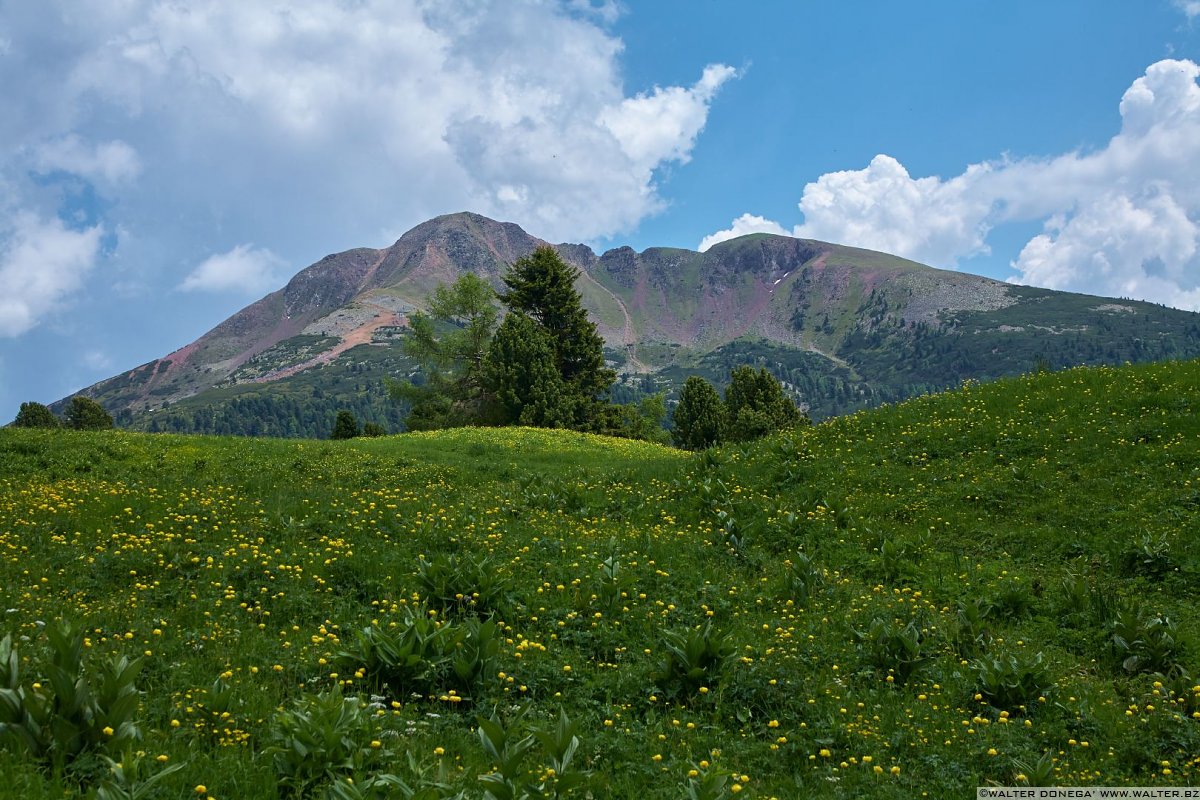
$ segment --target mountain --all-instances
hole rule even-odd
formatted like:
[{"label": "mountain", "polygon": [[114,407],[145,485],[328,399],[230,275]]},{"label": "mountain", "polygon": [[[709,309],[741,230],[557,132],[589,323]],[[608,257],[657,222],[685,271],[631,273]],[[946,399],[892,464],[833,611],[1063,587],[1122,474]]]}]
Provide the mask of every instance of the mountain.
[{"label": "mountain", "polygon": [[[577,287],[622,376],[613,393],[618,401],[680,385],[689,374],[701,374],[719,384],[736,363],[765,364],[817,418],[955,385],[966,379],[986,380],[1047,367],[1200,356],[1200,316],[1152,304],[1022,287],[964,273],[939,270],[887,254],[811,240],[753,233],[718,245],[703,253],[675,248],[616,248],[599,255],[580,243],[552,245],[581,272]],[[408,313],[423,306],[432,289],[471,271],[498,285],[505,267],[545,243],[514,225],[466,212],[427,220],[381,251],[362,248],[330,255],[301,271],[283,288],[255,302],[184,348],[83,390],[115,414],[120,425],[141,429],[294,436],[326,436],[337,408],[350,408],[360,417],[399,430],[403,413],[385,394],[384,378],[410,374],[413,368],[398,347]]]}]

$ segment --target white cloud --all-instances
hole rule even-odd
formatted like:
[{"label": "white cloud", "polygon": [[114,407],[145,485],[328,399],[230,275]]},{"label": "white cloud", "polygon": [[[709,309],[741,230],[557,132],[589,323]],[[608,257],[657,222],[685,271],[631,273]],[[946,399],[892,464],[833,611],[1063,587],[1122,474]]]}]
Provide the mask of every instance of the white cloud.
[{"label": "white cloud", "polygon": [[599,121],[615,136],[623,151],[635,167],[647,172],[665,160],[687,162],[697,136],[705,124],[709,104],[720,86],[735,75],[735,69],[725,65],[708,65],[698,82],[690,88],[672,87],[665,89],[657,87],[649,94],[644,93],[623,100],[618,104],[603,110]]},{"label": "white cloud", "polygon": [[29,212],[19,212],[6,229],[0,231],[0,337],[14,337],[26,332],[36,326],[42,317],[59,306],[64,299],[83,285],[84,277],[94,266],[102,233],[100,226],[77,231],[69,229],[58,219],[44,220]]},{"label": "white cloud", "polygon": [[267,249],[256,248],[248,244],[241,244],[227,252],[211,256],[198,265],[184,280],[178,288],[183,291],[226,292],[237,292],[250,295],[259,294],[277,287],[283,279],[285,262]]},{"label": "white cloud", "polygon": [[134,180],[141,171],[141,165],[135,150],[124,142],[118,140],[89,144],[76,134],[69,134],[62,137],[41,143],[35,150],[33,161],[37,169],[45,172],[60,170],[93,180],[101,180],[110,184],[119,184]]},{"label": "white cloud", "polygon": [[1137,198],[1111,192],[1096,198],[1068,218],[1052,220],[1046,231],[1027,242],[1015,264],[1024,282],[1055,289],[1073,289],[1106,296],[1131,297],[1200,310],[1200,265],[1196,259],[1200,228],[1188,218],[1186,211],[1169,194],[1159,193]]},{"label": "white cloud", "polygon": [[1186,15],[1189,21],[1200,15],[1200,0],[1173,0],[1175,6]]},{"label": "white cloud", "polygon": [[766,233],[782,235],[790,235],[788,231],[779,224],[763,217],[747,213],[735,219],[729,229],[718,231],[703,238],[698,247],[699,252],[704,252],[716,244],[735,238],[753,233]]},{"label": "white cloud", "polygon": [[1200,132],[1200,66],[1188,60],[1164,60],[1153,64],[1129,86],[1120,103],[1122,130],[1103,147],[1091,153],[1071,152],[1047,159],[1000,160],[970,165],[958,176],[912,178],[900,162],[887,155],[877,155],[865,169],[829,173],[806,185],[799,203],[805,221],[792,229],[793,234],[890,252],[940,267],[955,267],[961,259],[989,251],[988,235],[996,225],[1012,221],[1043,221],[1046,230],[1027,243],[1013,263],[1016,281],[1060,289],[1146,299],[1190,309],[1200,308],[1200,226]]},{"label": "white cloud", "polygon": [[590,0],[568,0],[568,8],[578,13],[595,17],[606,24],[613,24],[624,12],[622,5],[616,0],[598,0],[594,2]]},{"label": "white cloud", "polygon": [[962,175],[947,181],[934,177],[913,179],[902,165],[891,156],[877,155],[865,170],[829,173],[806,186],[799,205],[806,221],[794,230],[797,236],[851,243],[857,246],[899,254],[936,264],[952,263],[961,257],[986,251],[985,239],[987,231],[984,221],[990,209],[988,199],[972,192],[973,185],[988,172],[988,167],[972,166]]},{"label": "white cloud", "polygon": [[404,229],[434,214],[467,209],[509,219],[548,239],[590,239],[626,231],[663,206],[654,172],[667,162],[687,162],[715,94],[734,71],[714,64],[690,87],[668,86],[628,97],[620,76],[621,41],[603,27],[621,11],[618,3],[574,0],[369,0],[273,4],[154,0],[49,0],[36,11],[0,10],[0,22],[17,36],[13,57],[0,62],[0,83],[14,90],[0,124],[0,150],[35,152],[45,163],[113,178],[139,174],[138,193],[121,195],[122,223],[140,232],[168,221],[167,236],[179,230],[178,218],[221,225],[254,218],[224,238],[276,242],[299,233],[349,246],[380,230]]}]

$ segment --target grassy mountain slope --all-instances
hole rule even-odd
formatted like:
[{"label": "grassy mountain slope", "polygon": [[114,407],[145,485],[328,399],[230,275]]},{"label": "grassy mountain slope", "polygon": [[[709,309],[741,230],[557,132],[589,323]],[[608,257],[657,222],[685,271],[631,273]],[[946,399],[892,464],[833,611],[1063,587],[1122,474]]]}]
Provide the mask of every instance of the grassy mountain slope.
[{"label": "grassy mountain slope", "polygon": [[[183,768],[163,781],[165,796],[190,795],[198,783],[213,797],[277,797],[289,762],[271,757],[295,705],[330,687],[382,704],[374,720],[343,718],[360,788],[385,769],[414,782],[438,779],[480,797],[478,777],[498,769],[475,732],[477,714],[552,733],[561,708],[577,726],[578,748],[559,774],[589,769],[595,796],[673,798],[708,786],[710,797],[768,797],[960,797],[979,784],[1045,780],[1060,784],[1190,785],[1200,779],[1200,605],[1200,394],[1200,362],[1048,372],[959,390],[840,418],[756,444],[690,456],[645,444],[529,429],[460,430],[345,443],[0,430],[0,567],[5,631],[17,635],[27,683],[44,675],[42,623],[73,616],[87,629],[89,660],[110,652],[143,658],[140,751]],[[411,629],[410,608],[460,634],[481,614],[502,622],[494,653],[459,675],[425,652],[428,673],[388,686],[383,661],[365,659],[357,631]],[[23,798],[62,796],[65,779],[37,771],[29,757],[0,752],[8,785]],[[551,785],[552,747],[537,741],[508,771]],[[692,639],[691,674],[669,655]]]},{"label": "grassy mountain slope", "polygon": [[[614,249],[598,256],[582,244],[555,244],[562,256],[583,271],[577,287],[622,376],[618,400],[661,389],[673,393],[688,375],[701,374],[722,385],[733,366],[746,363],[768,367],[817,419],[956,385],[965,378],[986,379],[1023,373],[1039,363],[1053,367],[1200,356],[1200,317],[1150,304],[1018,287],[968,274],[938,270],[890,255],[815,241],[753,233],[718,245],[703,254],[678,248]],[[471,271],[498,285],[505,267],[545,243],[512,225],[465,213],[438,217],[414,228],[389,248],[333,254],[302,271],[285,287],[243,310],[186,348],[84,390],[117,415],[120,426],[145,430],[309,436],[327,436],[337,409],[346,408],[396,431],[400,415],[384,401],[383,380],[412,372],[398,345],[409,312],[422,307],[433,288]]]}]

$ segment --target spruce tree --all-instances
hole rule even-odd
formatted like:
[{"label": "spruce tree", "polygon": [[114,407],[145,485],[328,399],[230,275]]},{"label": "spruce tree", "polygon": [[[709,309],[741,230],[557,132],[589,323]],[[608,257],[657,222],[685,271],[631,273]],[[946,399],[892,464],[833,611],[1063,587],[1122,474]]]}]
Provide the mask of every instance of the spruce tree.
[{"label": "spruce tree", "polygon": [[726,411],[725,406],[715,388],[703,378],[691,375],[685,383],[672,416],[673,427],[672,438],[677,446],[691,450],[700,450],[719,444],[722,440],[726,422]]},{"label": "spruce tree", "polygon": [[541,427],[567,427],[573,419],[570,393],[566,389],[556,366],[554,348],[548,334],[531,318],[515,310],[507,315],[493,338],[483,365],[484,381],[492,396],[494,405],[491,421],[501,424],[520,424]]},{"label": "spruce tree", "polygon": [[500,299],[514,312],[521,312],[540,326],[548,335],[553,347],[555,365],[575,408],[575,426],[584,428],[599,411],[596,407],[615,380],[615,372],[604,366],[603,341],[582,306],[581,297],[573,286],[580,272],[565,263],[552,247],[543,246],[513,264],[503,278],[507,291],[499,294]]}]

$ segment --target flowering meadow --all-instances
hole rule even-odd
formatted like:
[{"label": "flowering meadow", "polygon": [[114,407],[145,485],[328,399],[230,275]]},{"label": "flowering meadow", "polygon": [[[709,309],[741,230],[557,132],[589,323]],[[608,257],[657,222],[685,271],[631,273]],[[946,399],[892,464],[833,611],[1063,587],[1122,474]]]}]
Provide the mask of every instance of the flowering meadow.
[{"label": "flowering meadow", "polygon": [[964,797],[978,785],[1193,785],[1200,779],[1200,362],[1050,372],[934,395],[743,445],[693,454],[631,441],[532,429],[469,429],[333,442],[2,429],[0,434],[0,796],[28,798],[479,798]]}]

